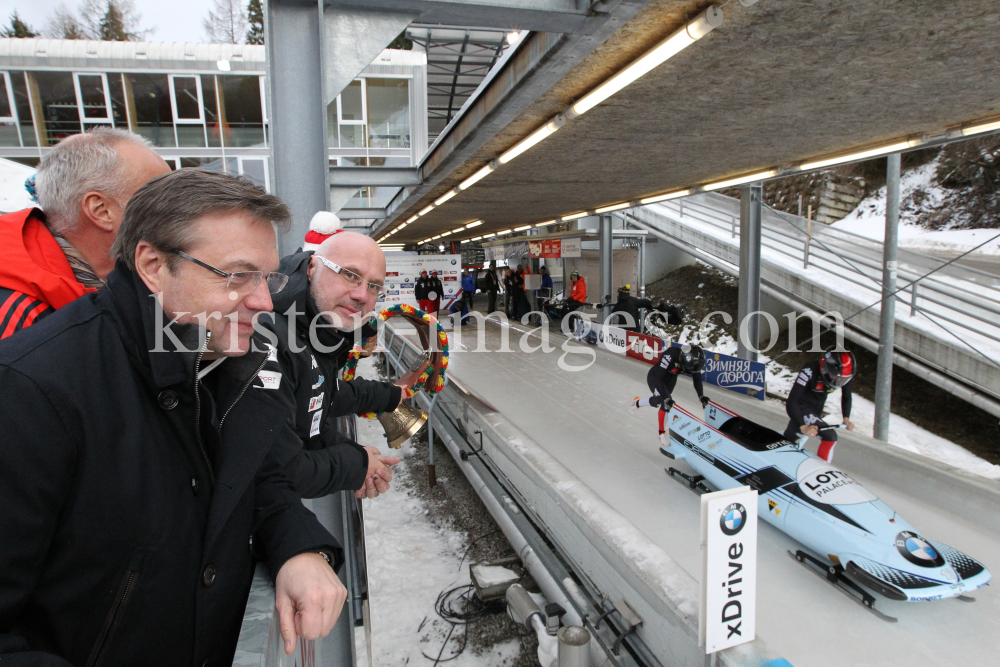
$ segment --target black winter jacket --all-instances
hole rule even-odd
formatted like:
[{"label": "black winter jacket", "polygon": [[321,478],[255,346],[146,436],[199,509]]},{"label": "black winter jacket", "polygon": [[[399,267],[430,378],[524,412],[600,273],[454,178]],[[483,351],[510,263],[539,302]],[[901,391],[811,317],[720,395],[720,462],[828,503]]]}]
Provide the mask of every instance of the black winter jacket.
[{"label": "black winter jacket", "polygon": [[[811,415],[821,417],[828,395],[836,390],[823,380],[820,367],[821,361],[817,360],[804,366],[792,386],[786,402],[786,412],[794,423],[798,426],[806,425],[806,416]],[[842,389],[841,400],[842,417],[849,418],[851,413],[853,392],[851,379]]]},{"label": "black winter jacket", "polygon": [[[273,297],[275,314],[272,322],[263,316],[258,320],[273,334],[278,350],[263,367],[276,396],[288,406],[292,426],[299,438],[299,443],[281,442],[277,453],[300,494],[306,498],[319,497],[342,490],[357,490],[364,484],[368,466],[368,452],[336,430],[336,417],[367,412],[393,411],[400,403],[402,390],[391,384],[360,379],[347,382],[340,380],[342,368],[354,342],[353,338],[327,326],[314,327],[317,342],[324,347],[314,349],[309,335],[310,325],[318,314],[318,307],[310,295],[307,268],[312,252],[302,252],[283,258],[280,270],[290,277],[285,289]],[[376,330],[370,323],[362,326],[361,337],[373,336]]]},{"label": "black winter jacket", "polygon": [[[0,345],[0,568],[0,663],[7,665],[228,665],[232,661],[254,568],[254,551],[263,555],[274,574],[296,553],[325,550],[342,563],[341,547],[304,506],[271,451],[271,443],[298,439],[288,427],[284,406],[263,391],[250,390],[267,353],[225,359],[204,381],[195,380],[199,353],[178,351],[166,334],[162,350],[154,353],[156,302],[140,279],[119,264],[100,293],[84,296]],[[196,325],[175,325],[172,329],[188,349],[196,350],[206,337]]]},{"label": "black winter jacket", "polygon": [[637,298],[628,294],[619,293],[618,300],[613,306],[612,313],[625,313],[632,317],[630,323],[623,318],[615,318],[616,326],[630,330],[634,330],[638,325],[640,321],[640,308],[653,309],[653,303],[648,299]]}]

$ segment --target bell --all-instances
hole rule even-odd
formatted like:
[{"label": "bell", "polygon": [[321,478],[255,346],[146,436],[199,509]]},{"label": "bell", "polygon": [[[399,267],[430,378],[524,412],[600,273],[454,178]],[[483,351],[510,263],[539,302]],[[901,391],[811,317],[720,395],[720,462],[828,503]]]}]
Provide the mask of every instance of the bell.
[{"label": "bell", "polygon": [[419,408],[401,403],[394,411],[378,414],[378,421],[382,424],[389,447],[399,449],[402,443],[416,433],[428,419],[428,413]]}]

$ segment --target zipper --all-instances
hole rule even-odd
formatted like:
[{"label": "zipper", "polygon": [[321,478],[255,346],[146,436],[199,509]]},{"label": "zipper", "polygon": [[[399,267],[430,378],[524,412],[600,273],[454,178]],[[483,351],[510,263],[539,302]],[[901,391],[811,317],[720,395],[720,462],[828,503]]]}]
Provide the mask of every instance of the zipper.
[{"label": "zipper", "polygon": [[263,369],[267,362],[266,355],[265,358],[258,368],[244,385],[242,389],[236,398],[223,415],[220,421],[219,428],[221,433],[222,427],[226,418],[236,403],[240,400],[259,373]]},{"label": "zipper", "polygon": [[117,602],[110,611],[104,627],[95,644],[96,652],[92,660],[87,663],[92,667],[99,667],[103,660],[118,628],[122,620],[124,611],[129,601],[134,588],[134,583],[139,573],[132,570],[126,570],[127,576],[124,582],[121,594],[118,598]]},{"label": "zipper", "polygon": [[200,411],[201,413],[198,370],[203,356],[205,352],[205,346],[203,345],[196,358],[194,369],[194,390],[196,410],[196,438],[198,445],[208,469],[211,482],[214,484],[215,480],[214,470],[210,459],[205,448],[201,435],[200,426]]}]

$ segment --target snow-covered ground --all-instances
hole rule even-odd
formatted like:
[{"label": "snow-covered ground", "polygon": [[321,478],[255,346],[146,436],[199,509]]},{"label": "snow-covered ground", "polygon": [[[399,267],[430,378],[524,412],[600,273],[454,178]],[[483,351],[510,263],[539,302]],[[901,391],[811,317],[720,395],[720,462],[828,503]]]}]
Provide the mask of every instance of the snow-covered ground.
[{"label": "snow-covered ground", "polygon": [[[992,464],[954,443],[923,429],[905,418],[892,414],[890,418],[890,444],[897,447],[990,479],[1000,479],[1000,466]],[[766,385],[767,393],[786,398],[797,375],[797,371],[762,353],[759,360],[766,365]],[[687,326],[678,337],[679,342],[699,343],[711,337],[715,341],[710,351],[736,356],[738,342],[730,336],[715,330],[714,325],[710,329],[700,332],[694,326]],[[851,417],[857,432],[869,436],[873,436],[874,414],[874,403],[856,394],[852,398]],[[838,423],[842,422],[841,403],[841,390],[837,389],[827,400],[828,423]]]},{"label": "snow-covered ground", "polygon": [[[407,482],[410,473],[409,462],[416,451],[408,440],[399,451],[388,449],[381,426],[375,421],[358,418],[358,434],[361,445],[380,448],[385,455],[401,456],[403,460],[395,467],[392,487],[388,493],[364,503],[371,617],[372,664],[382,667],[431,664],[421,653],[436,657],[451,627],[439,618],[434,609],[435,600],[442,591],[470,583],[468,561],[461,562],[466,546],[464,536],[455,531],[435,526],[430,520],[428,507]],[[490,654],[477,656],[471,647],[447,664],[457,667],[470,666],[497,666],[511,664],[520,652],[520,642],[511,640],[492,648]],[[464,628],[458,627],[442,653],[442,660],[449,658],[462,643]],[[358,667],[368,667],[363,628],[356,629]],[[366,359],[359,364],[358,377],[377,378],[372,360]]]},{"label": "snow-covered ground", "polygon": [[[924,252],[964,252],[1000,234],[1000,229],[977,229],[929,230],[914,223],[917,210],[913,204],[914,194],[920,192],[924,208],[939,205],[945,194],[945,190],[934,182],[937,160],[906,172],[901,175],[900,194],[901,206],[899,236],[899,246],[909,249]],[[883,242],[886,210],[886,188],[882,187],[878,192],[862,201],[856,209],[846,217],[831,226]],[[985,254],[1000,255],[1000,238],[996,238],[975,252]]]},{"label": "snow-covered ground", "polygon": [[25,180],[35,173],[35,169],[10,160],[0,158],[0,213],[8,213],[37,205],[31,199],[24,186]]}]

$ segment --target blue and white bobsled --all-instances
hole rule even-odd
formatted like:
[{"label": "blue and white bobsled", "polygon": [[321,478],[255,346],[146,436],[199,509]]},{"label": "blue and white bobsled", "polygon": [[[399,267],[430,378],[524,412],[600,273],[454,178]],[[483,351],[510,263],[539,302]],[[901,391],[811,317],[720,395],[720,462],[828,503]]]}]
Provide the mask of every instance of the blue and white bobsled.
[{"label": "blue and white bobsled", "polygon": [[[705,409],[705,422],[675,404],[669,416],[670,446],[660,450],[670,458],[683,459],[695,469],[701,478],[691,478],[675,470],[669,472],[687,478],[693,489],[703,480],[720,490],[747,485],[759,492],[758,515],[821,557],[822,561],[801,551],[794,555],[801,562],[808,560],[825,569],[830,581],[847,576],[891,600],[923,601],[960,596],[988,584],[992,575],[981,563],[944,544],[925,538],[909,523],[846,473],[785,439],[783,435],[737,415],[713,402]],[[873,607],[874,599],[852,584],[866,606]]]}]

